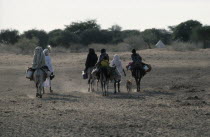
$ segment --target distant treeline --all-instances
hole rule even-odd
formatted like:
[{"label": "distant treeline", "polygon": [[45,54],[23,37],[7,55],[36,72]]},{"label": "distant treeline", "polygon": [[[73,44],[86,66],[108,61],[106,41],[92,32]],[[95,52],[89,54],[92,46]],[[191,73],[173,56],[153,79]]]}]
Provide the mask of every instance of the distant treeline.
[{"label": "distant treeline", "polygon": [[[27,43],[31,43],[42,47],[46,47],[49,44],[54,47],[63,46],[61,47],[69,48],[73,45],[77,44],[81,45],[86,46],[93,43],[104,44],[117,44],[123,42],[127,39],[132,45],[132,38],[138,39],[142,39],[148,48],[155,44],[160,40],[162,40],[164,44],[169,44],[174,41],[187,42],[203,43],[203,48],[206,48],[208,46],[210,39],[210,26],[202,25],[199,21],[193,20],[189,20],[181,23],[175,26],[169,26],[169,30],[152,28],[153,29],[147,29],[143,31],[135,30],[124,30],[118,25],[114,25],[107,29],[101,29],[100,25],[94,20],[87,20],[89,21],[74,22],[69,25],[65,25],[65,29],[61,30],[62,29],[57,29],[53,30],[48,33],[43,30],[38,30],[34,29],[23,32],[21,35],[18,30],[10,30],[8,29],[0,31],[0,43],[13,45],[19,42],[24,43],[23,41],[27,41]],[[26,44],[24,45],[19,44],[19,47],[25,48],[22,46],[31,46]]]}]

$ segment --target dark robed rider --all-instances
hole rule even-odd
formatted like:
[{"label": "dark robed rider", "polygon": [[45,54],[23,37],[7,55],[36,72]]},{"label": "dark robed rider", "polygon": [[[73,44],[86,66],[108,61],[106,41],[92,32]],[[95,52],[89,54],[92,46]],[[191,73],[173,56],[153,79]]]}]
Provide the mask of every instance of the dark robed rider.
[{"label": "dark robed rider", "polygon": [[97,54],[95,53],[94,49],[90,48],[89,51],[89,53],[88,53],[85,65],[85,71],[86,73],[88,69],[94,67],[97,62],[98,58]]}]

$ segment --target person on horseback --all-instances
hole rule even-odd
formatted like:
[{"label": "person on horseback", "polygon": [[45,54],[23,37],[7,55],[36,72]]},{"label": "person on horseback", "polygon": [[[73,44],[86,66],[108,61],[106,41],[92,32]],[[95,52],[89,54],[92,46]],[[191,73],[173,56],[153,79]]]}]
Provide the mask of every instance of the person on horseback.
[{"label": "person on horseback", "polygon": [[86,59],[85,68],[84,72],[88,74],[90,74],[97,62],[98,58],[97,54],[96,54],[94,49],[92,47],[91,49],[90,47],[89,52]]},{"label": "person on horseback", "polygon": [[39,46],[35,48],[34,53],[32,67],[33,70],[35,70],[43,67],[46,66],[45,60],[45,56],[44,56],[42,47],[39,47]]},{"label": "person on horseback", "polygon": [[101,49],[101,54],[95,66],[96,66],[96,70],[95,70],[97,73],[98,78],[99,76],[99,74],[101,70],[101,68],[108,67],[109,65],[109,55],[107,54],[105,49]]},{"label": "person on horseback", "polygon": [[143,68],[143,64],[145,63],[142,62],[142,58],[138,53],[137,54],[135,49],[132,49],[132,55],[131,56],[132,62],[129,63],[126,67],[126,68],[131,70],[132,74],[132,76],[134,76],[134,72],[133,74],[134,70],[133,72],[134,68],[138,68],[136,67],[140,68],[144,76],[145,71],[144,73]]},{"label": "person on horseback", "polygon": [[134,50],[133,48],[131,58],[133,62],[134,63],[138,62],[142,62],[142,57],[137,53],[136,52],[135,48]]},{"label": "person on horseback", "polygon": [[110,69],[110,80],[114,82],[114,88],[115,92],[113,93],[116,93],[117,92],[117,88],[118,88],[118,92],[121,92],[120,91],[120,84],[123,76],[126,76],[126,74],[122,66],[122,63],[119,56],[118,55],[114,55],[114,57],[110,64],[111,68]]},{"label": "person on horseback", "polygon": [[37,97],[43,98],[42,97],[43,92],[44,94],[44,87],[43,89],[44,84],[43,84],[47,77],[48,76],[49,76],[48,70],[49,70],[47,66],[46,67],[45,57],[43,51],[44,50],[40,47],[36,47],[34,51],[34,55],[33,59],[32,68],[28,68],[32,70],[32,75],[31,80],[33,80],[36,86],[37,91],[36,96]]},{"label": "person on horseback", "polygon": [[107,54],[105,49],[101,49],[101,54],[97,63],[97,65],[100,65],[103,60],[106,60],[103,58],[107,58],[106,59],[109,63],[109,55]]},{"label": "person on horseback", "polygon": [[46,50],[45,48],[43,52],[45,56],[45,61],[46,65],[48,68],[51,74],[50,77],[48,77],[44,83],[44,87],[50,87],[50,92],[54,92],[53,91],[51,88],[51,81],[54,77],[54,69],[53,68],[51,59],[50,54],[50,48],[51,50],[50,44]]},{"label": "person on horseback", "polygon": [[117,54],[115,55],[114,56],[114,57],[110,64],[111,67],[116,67],[117,71],[118,73],[119,71],[119,74],[122,78],[123,75],[126,76],[126,74],[122,66],[122,63],[119,56]]}]

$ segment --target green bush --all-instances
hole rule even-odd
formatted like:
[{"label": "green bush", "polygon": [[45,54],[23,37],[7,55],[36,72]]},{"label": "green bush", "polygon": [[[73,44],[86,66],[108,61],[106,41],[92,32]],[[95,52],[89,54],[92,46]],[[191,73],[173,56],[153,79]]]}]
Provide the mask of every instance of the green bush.
[{"label": "green bush", "polygon": [[16,53],[16,54],[20,53],[20,49],[16,47],[13,46],[15,45],[8,44],[4,44],[0,43],[0,52],[3,53]]},{"label": "green bush", "polygon": [[130,49],[137,49],[138,50],[143,49],[147,49],[148,47],[144,40],[143,39],[141,35],[136,35],[138,36],[132,36],[125,39],[124,38],[124,42],[130,45]]},{"label": "green bush", "polygon": [[38,39],[34,38],[30,39],[28,39],[24,37],[20,39],[14,46],[20,49],[21,51],[21,53],[25,54],[29,53],[33,53],[33,52],[35,48],[38,44],[39,43]]}]

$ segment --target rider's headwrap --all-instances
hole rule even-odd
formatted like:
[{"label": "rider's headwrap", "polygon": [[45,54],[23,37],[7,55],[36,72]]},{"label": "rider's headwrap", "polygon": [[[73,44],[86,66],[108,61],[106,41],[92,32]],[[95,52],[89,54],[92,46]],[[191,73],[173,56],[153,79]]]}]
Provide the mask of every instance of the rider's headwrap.
[{"label": "rider's headwrap", "polygon": [[44,53],[45,56],[49,56],[50,51],[48,49],[44,49],[43,53]]},{"label": "rider's headwrap", "polygon": [[135,54],[136,54],[136,49],[132,49],[132,53]]},{"label": "rider's headwrap", "polygon": [[45,59],[42,48],[40,47],[36,47],[34,51],[34,56],[32,66],[33,69],[41,68],[41,67],[45,66]]},{"label": "rider's headwrap", "polygon": [[115,54],[112,61],[111,62],[112,67],[113,66],[117,66],[121,65],[121,62],[120,57],[116,54]]},{"label": "rider's headwrap", "polygon": [[51,46],[52,45],[48,45],[47,48],[49,52],[50,54],[52,49]]}]

